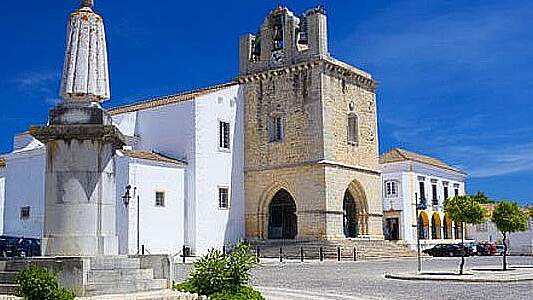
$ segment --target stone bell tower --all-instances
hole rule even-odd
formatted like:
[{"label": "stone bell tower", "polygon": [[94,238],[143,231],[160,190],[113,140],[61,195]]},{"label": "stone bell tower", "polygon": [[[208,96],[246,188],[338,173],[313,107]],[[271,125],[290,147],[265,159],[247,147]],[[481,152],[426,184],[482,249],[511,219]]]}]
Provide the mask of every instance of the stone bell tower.
[{"label": "stone bell tower", "polygon": [[68,26],[65,59],[60,91],[63,102],[50,110],[48,126],[34,127],[30,130],[31,134],[46,144],[47,155],[45,185],[45,204],[43,252],[47,256],[85,256],[118,255],[118,247],[115,226],[115,169],[113,157],[116,149],[122,147],[123,139],[119,131],[111,124],[111,119],[99,104],[110,98],[106,42],[103,18],[93,11],[93,0],[82,0],[81,7],[70,15]]},{"label": "stone bell tower", "polygon": [[321,7],[308,10],[302,16],[297,16],[285,7],[278,7],[269,13],[255,35],[244,35],[240,41],[240,75],[237,80],[243,85],[245,109],[245,182],[246,204],[246,234],[248,239],[325,239],[360,238],[383,239],[380,176],[378,169],[378,144],[375,89],[377,85],[371,75],[332,57],[328,51],[327,20],[325,10]]}]

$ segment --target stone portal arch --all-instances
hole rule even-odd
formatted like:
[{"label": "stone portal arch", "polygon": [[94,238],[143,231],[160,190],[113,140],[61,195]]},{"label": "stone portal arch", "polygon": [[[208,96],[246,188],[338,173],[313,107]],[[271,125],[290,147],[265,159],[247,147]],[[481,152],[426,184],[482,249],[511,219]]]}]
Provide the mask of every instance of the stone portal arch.
[{"label": "stone portal arch", "polygon": [[429,237],[429,219],[428,215],[425,211],[421,211],[418,218],[419,218],[418,222],[419,226],[418,235],[419,233],[419,239],[428,239]]},{"label": "stone portal arch", "polygon": [[440,215],[438,212],[434,212],[432,215],[431,224],[431,229],[432,239],[440,239],[442,238],[441,233],[442,222],[441,221]]},{"label": "stone portal arch", "polygon": [[357,237],[368,234],[368,202],[363,188],[357,180],[355,180],[350,183],[343,196],[343,233],[345,237]]},{"label": "stone portal arch", "polygon": [[297,227],[296,204],[291,194],[286,189],[280,189],[273,197],[268,209],[268,239],[294,239],[297,235]]}]

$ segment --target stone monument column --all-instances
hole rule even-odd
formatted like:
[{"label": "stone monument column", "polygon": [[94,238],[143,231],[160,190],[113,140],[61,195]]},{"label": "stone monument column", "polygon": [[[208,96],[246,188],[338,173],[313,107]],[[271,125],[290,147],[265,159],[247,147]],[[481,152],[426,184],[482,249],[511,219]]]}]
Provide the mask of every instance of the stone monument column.
[{"label": "stone monument column", "polygon": [[47,256],[94,256],[118,254],[118,243],[115,219],[116,193],[114,155],[116,150],[123,146],[123,138],[117,128],[112,124],[110,116],[101,108],[100,103],[110,98],[106,43],[103,19],[93,11],[93,0],[82,0],[81,7],[70,15],[68,27],[65,59],[60,91],[63,102],[50,110],[48,126],[34,127],[29,130],[33,136],[46,144],[47,153],[45,185],[45,202],[43,248],[43,254]]}]

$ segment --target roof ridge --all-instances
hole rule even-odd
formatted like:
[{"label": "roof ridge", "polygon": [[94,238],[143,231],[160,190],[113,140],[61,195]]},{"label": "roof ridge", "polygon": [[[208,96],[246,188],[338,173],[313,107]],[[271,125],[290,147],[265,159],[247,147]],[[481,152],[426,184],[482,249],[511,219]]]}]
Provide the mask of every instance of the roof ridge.
[{"label": "roof ridge", "polygon": [[[206,87],[195,89],[188,90],[172,94],[154,97],[127,104],[121,105],[114,107],[107,108],[106,111],[111,114],[117,114],[139,110],[143,109],[142,105],[143,106],[148,106],[145,108],[151,108],[150,104],[155,104],[152,106],[155,107],[162,106],[164,105],[193,99],[198,96],[205,94],[206,92],[219,90],[220,89],[238,84],[239,83],[233,80],[228,82],[219,84],[211,85]],[[175,102],[169,101],[169,103],[163,103],[157,106],[155,103],[159,101],[163,101],[179,97],[184,97],[183,99],[174,101]]]}]

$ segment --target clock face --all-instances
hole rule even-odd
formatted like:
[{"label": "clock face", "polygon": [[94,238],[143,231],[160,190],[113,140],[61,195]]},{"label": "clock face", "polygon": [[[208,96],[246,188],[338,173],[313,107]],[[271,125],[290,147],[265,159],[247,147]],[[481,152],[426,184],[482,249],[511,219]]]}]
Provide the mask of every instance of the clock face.
[{"label": "clock face", "polygon": [[275,51],[273,52],[272,53],[272,59],[274,62],[278,62],[278,63],[283,61],[284,55],[283,51]]}]

